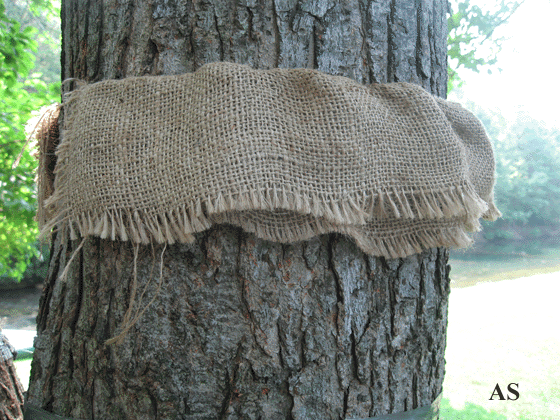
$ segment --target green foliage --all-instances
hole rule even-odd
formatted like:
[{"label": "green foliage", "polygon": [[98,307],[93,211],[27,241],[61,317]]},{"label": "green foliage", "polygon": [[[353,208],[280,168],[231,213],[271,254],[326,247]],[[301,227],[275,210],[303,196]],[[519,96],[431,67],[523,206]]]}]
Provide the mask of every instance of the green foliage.
[{"label": "green foliage", "polygon": [[[488,411],[483,407],[467,402],[462,409],[456,409],[452,407],[447,399],[443,399],[440,409],[440,419],[467,420],[507,420],[507,417],[492,410]],[[519,420],[526,420],[526,417],[519,417]]]},{"label": "green foliage", "polygon": [[497,55],[501,50],[504,37],[495,37],[495,30],[506,22],[524,1],[511,1],[499,0],[494,6],[494,10],[484,10],[476,5],[471,5],[470,0],[459,1],[455,0],[450,2],[450,15],[448,19],[448,56],[449,60],[448,75],[448,92],[462,85],[462,80],[457,72],[462,68],[477,72],[486,65],[488,73],[492,72],[491,68],[497,63]]},{"label": "green foliage", "polygon": [[492,141],[496,157],[496,172],[497,176],[495,189],[496,201],[504,216],[498,222],[484,224],[484,237],[490,241],[528,238],[532,239],[552,236],[556,231],[560,232],[560,131],[550,128],[530,116],[525,112],[519,112],[516,119],[508,123],[501,115],[494,111],[486,110],[471,104],[470,107],[485,126]]},{"label": "green foliage", "polygon": [[440,417],[443,419],[466,420],[507,420],[506,417],[493,411],[488,411],[483,407],[467,402],[462,409],[456,409],[451,406],[448,400],[443,399],[440,409]]},{"label": "green foliage", "polygon": [[41,80],[48,84],[60,81],[60,40],[61,34],[59,13],[60,15],[60,3],[47,0],[10,0],[6,5],[6,15],[20,24],[22,28],[29,28],[37,33],[32,37],[40,47],[34,50],[33,54],[35,58],[35,65],[31,73],[41,73]]},{"label": "green foliage", "polygon": [[541,225],[557,224],[560,216],[560,158],[558,150],[560,133],[551,131],[525,114],[521,114],[509,131],[511,138],[517,140],[515,145],[505,143],[501,148],[507,149],[500,152],[499,164],[504,175],[499,183],[500,190],[508,204],[509,213],[505,220]]},{"label": "green foliage", "polygon": [[[35,213],[36,191],[33,174],[36,166],[35,160],[26,149],[18,166],[12,170],[12,165],[26,142],[26,124],[36,110],[59,99],[60,95],[60,83],[46,83],[35,67],[35,56],[38,46],[36,39],[41,39],[39,30],[30,26],[25,27],[18,21],[9,16],[3,0],[0,0],[0,241],[2,245],[0,256],[0,279],[12,278],[19,280],[32,258],[40,258],[40,253],[36,244],[37,226],[33,218]],[[54,13],[50,2],[36,0],[25,4],[30,11],[43,19],[47,19]],[[11,7],[22,3],[12,2]],[[42,49],[47,50],[48,48],[42,45]]]}]

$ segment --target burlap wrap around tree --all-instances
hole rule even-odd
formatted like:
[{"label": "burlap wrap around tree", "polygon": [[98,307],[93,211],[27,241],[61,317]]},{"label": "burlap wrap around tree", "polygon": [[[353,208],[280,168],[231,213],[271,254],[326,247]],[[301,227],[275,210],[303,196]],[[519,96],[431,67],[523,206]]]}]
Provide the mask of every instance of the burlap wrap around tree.
[{"label": "burlap wrap around tree", "polygon": [[136,243],[193,242],[193,234],[208,229],[213,223],[232,223],[262,238],[285,243],[304,240],[321,233],[339,232],[352,236],[366,254],[400,258],[435,246],[462,247],[472,243],[468,232],[480,229],[479,218],[495,219],[500,214],[493,202],[494,155],[482,124],[461,106],[430,95],[420,87],[405,83],[381,84],[365,86],[347,78],[328,75],[309,69],[256,70],[244,65],[213,62],[192,73],[175,76],[135,77],[84,85],[65,97],[62,139],[58,147],[54,191],[39,191],[40,207],[39,221],[45,233],[54,227],[74,238],[91,235]]}]

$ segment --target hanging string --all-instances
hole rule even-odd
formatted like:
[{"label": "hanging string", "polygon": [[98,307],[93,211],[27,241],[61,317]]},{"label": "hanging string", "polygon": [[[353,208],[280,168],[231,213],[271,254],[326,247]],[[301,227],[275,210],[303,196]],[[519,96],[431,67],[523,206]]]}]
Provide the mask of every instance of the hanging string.
[{"label": "hanging string", "polygon": [[70,259],[67,263],[59,279],[63,282],[66,282],[68,273],[70,266],[74,259],[82,248],[85,243],[86,239],[86,237],[84,237],[76,249],[72,254],[71,258]]},{"label": "hanging string", "polygon": [[57,109],[61,108],[61,104],[53,104],[46,109],[42,114],[39,120],[38,120],[30,134],[28,136],[25,143],[22,148],[18,156],[12,165],[12,170],[15,170],[18,166],[20,161],[27,146],[36,133],[38,128],[45,117],[50,117]]},{"label": "hanging string", "polygon": [[163,260],[167,245],[165,243],[160,258],[160,269],[158,285],[153,297],[148,303],[148,304],[143,307],[139,304],[143,301],[143,297],[149,286],[152,282],[153,278],[150,274],[150,279],[145,286],[140,296],[134,317],[130,319],[135,301],[135,298],[137,290],[137,268],[138,246],[135,248],[134,257],[133,280],[131,295],[129,302],[129,306],[123,320],[120,333],[114,337],[106,340],[105,344],[110,345],[115,343],[122,344],[124,338],[129,331],[138,321],[159,295],[163,281]]}]

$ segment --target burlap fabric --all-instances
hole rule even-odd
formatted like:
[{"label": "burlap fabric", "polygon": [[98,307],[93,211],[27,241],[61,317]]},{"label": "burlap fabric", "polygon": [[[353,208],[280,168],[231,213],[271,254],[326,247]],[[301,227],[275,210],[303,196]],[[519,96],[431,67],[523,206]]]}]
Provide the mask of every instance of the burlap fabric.
[{"label": "burlap fabric", "polygon": [[56,161],[55,153],[55,149],[60,137],[58,120],[60,111],[60,104],[54,104],[41,110],[42,114],[37,125],[38,128],[36,133],[37,141],[37,152],[35,156],[39,161],[38,169],[35,180],[37,185],[38,197],[38,206],[36,216],[39,226],[45,225],[54,216],[47,213],[47,209],[44,204],[46,198],[50,197],[54,191],[54,173]]},{"label": "burlap fabric", "polygon": [[340,232],[352,236],[366,253],[398,258],[435,246],[463,247],[472,242],[467,232],[479,229],[479,217],[493,219],[500,215],[493,202],[494,160],[492,149],[481,123],[461,106],[432,96],[418,86],[402,83],[365,86],[348,79],[305,69],[254,70],[246,66],[228,63],[207,64],[193,73],[176,76],[140,77],[105,81],[83,86],[65,98],[62,140],[58,148],[54,192],[46,202],[44,232],[56,226],[73,237],[90,235],[139,243],[193,241],[193,234],[209,228],[214,223],[233,223],[262,238],[282,242],[294,242],[327,232]]}]

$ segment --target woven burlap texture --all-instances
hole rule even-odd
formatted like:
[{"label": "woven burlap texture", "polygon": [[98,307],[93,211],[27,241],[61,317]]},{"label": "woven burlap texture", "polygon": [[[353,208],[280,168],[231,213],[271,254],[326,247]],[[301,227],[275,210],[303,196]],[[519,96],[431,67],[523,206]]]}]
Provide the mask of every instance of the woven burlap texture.
[{"label": "woven burlap texture", "polygon": [[472,243],[467,232],[479,229],[479,217],[494,219],[500,215],[493,202],[494,162],[492,147],[480,122],[459,105],[436,98],[417,86],[405,83],[362,85],[350,79],[307,69],[255,70],[247,66],[228,63],[212,63],[192,73],[175,76],[139,77],[104,81],[79,87],[65,98],[62,139],[58,148],[54,192],[45,202],[43,232],[55,227],[69,232],[72,238],[90,235],[138,243],[193,242],[193,234],[208,229],[213,223],[232,223],[265,239],[290,243],[328,232],[339,232],[352,236],[365,253],[399,258],[436,246],[462,247]]},{"label": "woven burlap texture", "polygon": [[54,104],[42,109],[42,113],[36,129],[37,147],[35,156],[39,161],[38,169],[35,180],[37,185],[38,199],[38,204],[36,216],[39,226],[45,225],[54,216],[46,213],[47,210],[44,205],[45,199],[51,196],[54,190],[54,166],[56,162],[55,153],[55,147],[59,140],[59,122],[60,104]]}]

